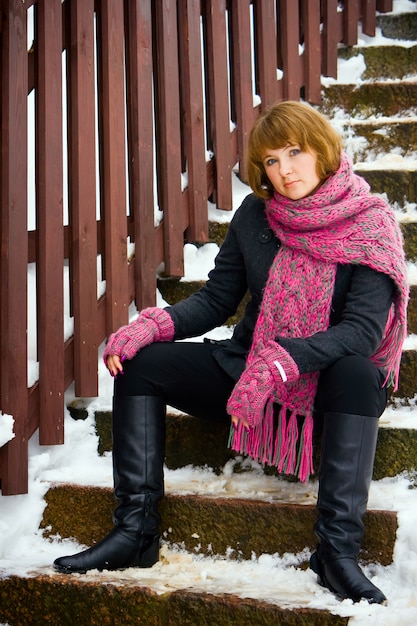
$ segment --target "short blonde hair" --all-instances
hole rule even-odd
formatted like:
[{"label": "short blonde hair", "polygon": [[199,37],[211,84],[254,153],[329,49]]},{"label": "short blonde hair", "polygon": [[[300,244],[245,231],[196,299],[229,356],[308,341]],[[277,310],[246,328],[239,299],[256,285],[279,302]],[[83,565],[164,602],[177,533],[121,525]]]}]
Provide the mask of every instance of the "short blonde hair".
[{"label": "short blonde hair", "polygon": [[340,165],[342,146],[342,138],[325,117],[310,105],[302,102],[294,101],[283,101],[272,106],[259,116],[255,122],[250,133],[248,148],[248,177],[250,186],[256,195],[263,198],[269,198],[273,196],[274,190],[266,174],[263,163],[263,159],[268,149],[278,149],[290,145],[299,145],[302,151],[313,151],[317,157],[317,174],[322,181],[337,171]]}]

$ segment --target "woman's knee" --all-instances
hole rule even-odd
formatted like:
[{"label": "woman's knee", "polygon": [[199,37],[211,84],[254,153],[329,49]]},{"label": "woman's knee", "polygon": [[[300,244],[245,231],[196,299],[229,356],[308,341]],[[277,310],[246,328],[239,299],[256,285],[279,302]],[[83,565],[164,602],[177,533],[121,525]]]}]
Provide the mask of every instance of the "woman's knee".
[{"label": "woman's knee", "polygon": [[317,397],[320,412],[340,412],[379,417],[385,408],[387,397],[387,392],[383,385],[383,375],[370,359],[356,355],[351,355],[338,360],[321,373]]},{"label": "woman's knee", "polygon": [[158,344],[151,344],[139,352],[131,359],[123,362],[123,373],[118,374],[115,380],[114,389],[114,395],[119,396],[157,395],[155,388],[155,382],[157,379],[156,370],[158,367],[158,357],[153,353],[158,352],[157,348]]}]

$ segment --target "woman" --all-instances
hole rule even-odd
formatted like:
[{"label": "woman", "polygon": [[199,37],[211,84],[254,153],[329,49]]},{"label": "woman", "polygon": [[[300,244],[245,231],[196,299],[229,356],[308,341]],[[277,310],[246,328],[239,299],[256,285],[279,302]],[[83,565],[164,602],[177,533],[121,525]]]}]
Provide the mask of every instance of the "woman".
[{"label": "woman", "polygon": [[[297,102],[280,102],[257,118],[249,139],[248,173],[252,191],[234,216],[206,285],[197,293],[172,307],[144,309],[136,320],[111,335],[103,357],[115,383],[113,414],[113,452],[115,495],[118,502],[113,531],[98,544],[78,554],[55,560],[55,569],[66,573],[137,566],[150,567],[158,560],[159,538],[157,505],[164,492],[163,479],[165,408],[167,404],[194,415],[211,419],[232,419],[232,448],[306,481],[312,470],[312,432],[315,419],[323,424],[316,532],[319,544],[309,563],[320,583],[341,597],[383,603],[387,598],[365,576],[356,562],[363,534],[363,521],[372,474],[379,419],[387,403],[387,382],[397,385],[402,345],[406,333],[407,277],[401,235],[391,208],[381,198],[371,195],[367,183],[352,171],[352,164],[342,151],[341,139],[327,120],[310,105]],[[202,334],[224,323],[234,313],[247,290],[251,294],[242,320],[236,326],[231,340],[196,343],[173,341]]]}]

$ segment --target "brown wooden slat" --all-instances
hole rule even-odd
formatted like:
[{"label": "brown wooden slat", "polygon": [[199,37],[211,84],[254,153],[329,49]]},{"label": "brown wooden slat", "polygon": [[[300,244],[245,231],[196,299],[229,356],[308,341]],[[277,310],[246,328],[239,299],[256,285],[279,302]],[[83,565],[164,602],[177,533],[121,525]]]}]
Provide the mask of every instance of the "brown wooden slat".
[{"label": "brown wooden slat", "polygon": [[276,28],[275,0],[263,0],[254,4],[255,32],[255,57],[257,68],[257,90],[261,99],[261,108],[264,110],[275,102],[278,96],[277,83],[277,55],[272,53],[276,48],[270,44],[275,41],[277,37]]},{"label": "brown wooden slat", "polygon": [[26,10],[20,0],[3,0],[4,15],[1,54],[2,97],[1,104],[2,123],[1,128],[1,203],[0,232],[1,242],[0,273],[0,333],[1,339],[0,362],[0,406],[2,413],[13,415],[15,438],[1,449],[1,486],[3,495],[26,493],[28,484],[28,445],[27,422],[28,399],[27,388],[27,173],[27,91],[28,79]]},{"label": "brown wooden slat", "polygon": [[340,41],[338,26],[339,19],[337,11],[338,1],[336,0],[322,0],[321,4],[322,6],[323,27],[322,38],[322,66],[321,71],[323,75],[335,78],[337,77],[337,46],[339,39]]},{"label": "brown wooden slat", "polygon": [[301,11],[303,27],[304,43],[304,53],[303,57],[304,63],[304,76],[305,98],[308,102],[320,104],[321,100],[321,46],[320,23],[320,0],[303,0]]},{"label": "brown wooden slat", "polygon": [[345,45],[350,46],[357,44],[358,24],[360,15],[360,11],[359,0],[350,0],[344,3],[343,14],[343,37],[342,41]]},{"label": "brown wooden slat", "polygon": [[104,234],[105,250],[104,261],[106,285],[107,330],[108,334],[128,322],[128,312],[127,243],[126,158],[126,140],[124,82],[124,29],[123,0],[102,0],[100,6],[99,32],[100,50],[99,114],[100,142],[101,151],[100,160],[101,215],[104,221]]},{"label": "brown wooden slat", "polygon": [[94,340],[96,336],[97,296],[96,198],[95,145],[95,87],[94,64],[94,0],[72,0],[70,7],[70,19],[71,37],[69,54],[70,72],[69,106],[70,110],[69,153],[70,171],[70,217],[72,237],[71,275],[72,289],[72,302],[74,318],[74,372],[76,396],[96,396],[98,391],[97,372],[97,346]]},{"label": "brown wooden slat", "polygon": [[393,9],[393,0],[377,0],[377,6],[376,4],[377,11],[384,13],[387,12],[391,12]]},{"label": "brown wooden slat", "polygon": [[64,344],[63,241],[63,202],[62,115],[62,62],[61,58],[62,14],[61,0],[39,0],[37,4],[37,56],[36,124],[37,202],[38,262],[37,268],[39,384],[39,440],[41,444],[58,444],[64,442]]},{"label": "brown wooden slat", "polygon": [[284,90],[283,94],[285,99],[296,100],[300,99],[300,89],[302,84],[300,72],[299,45],[299,23],[300,19],[298,2],[295,3],[291,0],[284,0],[279,3],[280,9],[280,13],[279,17],[281,24],[280,32],[282,37],[280,43],[282,54],[284,78]]},{"label": "brown wooden slat", "polygon": [[231,16],[232,26],[232,66],[234,101],[236,113],[239,161],[239,173],[242,180],[247,180],[247,139],[253,123],[253,96],[251,50],[250,5],[250,0],[242,0],[232,4]]},{"label": "brown wooden slat", "polygon": [[206,39],[206,62],[208,78],[209,124],[209,133],[215,160],[215,172],[216,188],[215,201],[219,209],[232,210],[232,188],[231,173],[233,165],[230,149],[230,121],[229,98],[229,84],[228,80],[226,24],[226,0],[205,0]]},{"label": "brown wooden slat", "polygon": [[159,205],[164,213],[164,233],[165,265],[167,273],[172,276],[183,276],[183,239],[184,229],[177,218],[178,208],[181,204],[181,142],[179,96],[179,80],[176,0],[154,0],[156,41],[157,51],[155,55],[157,117],[157,153],[158,193]]},{"label": "brown wooden slat", "polygon": [[152,25],[151,0],[126,0],[125,7],[126,14],[127,94],[127,104],[129,168],[130,213],[134,218],[134,231],[132,235],[135,242],[135,295],[136,305],[139,309],[156,304],[156,267],[159,262],[156,258],[154,247],[154,148],[152,82]]},{"label": "brown wooden slat", "polygon": [[375,36],[376,28],[376,0],[362,0],[362,32],[367,35],[372,37]]},{"label": "brown wooden slat", "polygon": [[179,13],[180,77],[184,126],[184,145],[188,176],[189,208],[189,225],[185,235],[189,241],[206,242],[208,238],[207,187],[205,152],[204,103],[201,49],[200,10],[199,4],[194,0],[178,0]]}]

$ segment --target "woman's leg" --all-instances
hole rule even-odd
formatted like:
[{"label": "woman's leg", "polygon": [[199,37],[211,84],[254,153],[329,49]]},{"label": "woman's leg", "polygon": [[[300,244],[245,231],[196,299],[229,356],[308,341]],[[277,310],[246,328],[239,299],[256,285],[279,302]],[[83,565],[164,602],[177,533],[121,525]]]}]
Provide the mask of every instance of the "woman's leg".
[{"label": "woman's leg", "polygon": [[91,569],[112,570],[134,566],[150,567],[159,559],[159,521],[158,504],[164,494],[163,464],[165,453],[165,414],[166,402],[192,414],[210,419],[227,419],[225,407],[234,382],[220,369],[212,355],[215,345],[199,343],[162,343],[148,346],[131,360],[124,363],[124,373],[117,376],[113,404],[113,458],[114,492],[118,505],[114,514],[115,527],[102,541],[92,547],[77,554],[56,559],[54,566],[56,570],[64,573],[85,572]]},{"label": "woman's leg", "polygon": [[320,541],[316,552],[311,559],[311,567],[318,574],[320,582],[341,597],[359,601],[364,598],[373,603],[383,603],[386,599],[383,593],[366,578],[357,564],[357,559],[363,536],[363,517],[366,510],[372,476],[378,429],[378,419],[385,407],[388,394],[382,386],[383,378],[378,369],[366,358],[351,356],[337,362],[321,374],[315,406],[323,415],[323,426],[318,501],[318,518],[314,529]]},{"label": "woman's leg", "polygon": [[115,382],[115,396],[128,395],[147,395],[160,397],[167,404],[192,415],[216,421],[229,420],[226,410],[226,404],[235,383],[231,377],[224,372],[213,357],[213,353],[218,347],[212,343],[177,342],[175,343],[159,343],[148,346],[131,360],[123,363],[124,374],[118,376]]}]

